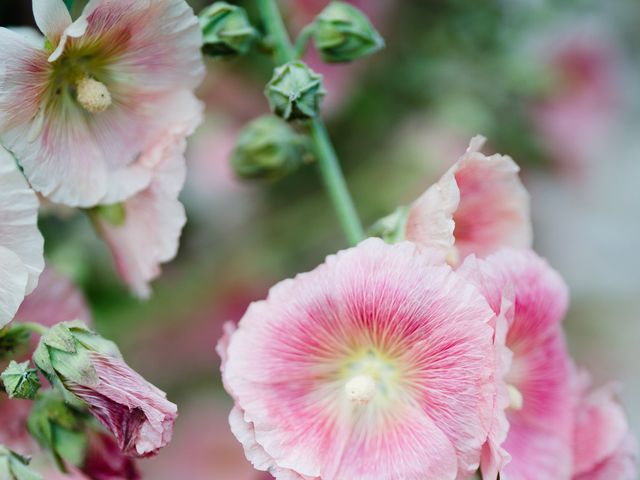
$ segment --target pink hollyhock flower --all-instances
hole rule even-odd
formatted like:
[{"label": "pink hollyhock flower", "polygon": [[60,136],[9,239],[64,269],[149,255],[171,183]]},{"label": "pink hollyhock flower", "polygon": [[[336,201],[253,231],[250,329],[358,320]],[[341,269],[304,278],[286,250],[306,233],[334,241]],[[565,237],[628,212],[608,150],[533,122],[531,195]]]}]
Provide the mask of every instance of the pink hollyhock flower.
[{"label": "pink hollyhock flower", "polygon": [[43,238],[37,227],[37,215],[39,203],[37,198],[18,169],[12,156],[0,145],[0,312],[0,329],[9,323],[13,318],[25,296],[34,290],[38,282],[38,278],[44,267],[43,248]]},{"label": "pink hollyhock flower", "polygon": [[197,19],[185,0],[90,0],[79,18],[73,22],[62,0],[33,0],[34,18],[46,38],[39,49],[29,38],[4,28],[0,29],[0,137],[5,146],[13,152],[33,187],[52,201],[73,206],[91,206],[101,203],[117,203],[146,187],[151,181],[152,173],[139,164],[138,157],[172,122],[171,104],[175,95],[189,95],[200,82],[204,72],[200,51],[201,35]]},{"label": "pink hollyhock flower", "polygon": [[149,282],[161,274],[160,264],[172,260],[177,253],[181,232],[186,220],[185,210],[177,198],[185,182],[186,168],[184,153],[186,146],[186,136],[192,133],[201,120],[202,105],[186,93],[177,98],[171,109],[175,124],[163,132],[140,157],[138,163],[153,173],[153,178],[149,186],[120,205],[106,207],[112,209],[121,209],[116,220],[100,213],[100,208],[94,213],[93,218],[101,234],[109,246],[115,259],[117,269],[120,275],[136,295],[145,298],[151,294]]},{"label": "pink hollyhock flower", "polygon": [[83,465],[80,470],[93,480],[139,480],[141,477],[135,464],[132,459],[123,455],[118,446],[113,436],[104,432],[94,431],[89,431],[87,451]]},{"label": "pink hollyhock flower", "polygon": [[435,266],[410,242],[390,246],[378,239],[368,239],[356,247],[331,256],[315,270],[274,286],[266,300],[251,304],[234,333],[228,333],[219,344],[224,386],[236,402],[230,418],[232,429],[245,448],[245,453],[258,470],[267,470],[278,479],[453,479],[470,477],[478,467],[481,448],[486,439],[491,420],[495,392],[493,330],[489,324],[495,315],[477,291],[446,265]]},{"label": "pink hollyhock flower", "polygon": [[519,168],[510,157],[496,154],[488,157],[479,152],[485,141],[483,137],[477,136],[472,139],[466,152],[443,176],[436,184],[431,187],[411,206],[405,228],[406,239],[425,247],[436,249],[452,264],[456,264],[472,252],[483,257],[503,247],[529,248],[532,241],[529,207],[529,196],[518,177]]},{"label": "pink hollyhock flower", "polygon": [[566,286],[558,274],[531,251],[505,249],[482,260],[470,256],[458,271],[478,286],[496,313],[505,309],[505,299],[513,303],[512,310],[506,317],[508,323],[505,340],[506,347],[512,352],[511,366],[504,377],[507,386],[509,402],[505,412],[509,424],[496,422],[492,428],[482,465],[483,479],[495,479],[498,473],[510,480],[569,479],[571,474],[571,438],[573,425],[572,410],[573,403],[571,365],[561,327],[561,322],[567,309],[568,297]]},{"label": "pink hollyhock flower", "polygon": [[637,442],[630,431],[627,419],[622,407],[616,399],[616,388],[610,385],[590,391],[590,379],[584,374],[578,379],[579,396],[575,414],[575,420],[573,440],[573,473],[572,480],[633,480],[637,478],[639,453]]}]

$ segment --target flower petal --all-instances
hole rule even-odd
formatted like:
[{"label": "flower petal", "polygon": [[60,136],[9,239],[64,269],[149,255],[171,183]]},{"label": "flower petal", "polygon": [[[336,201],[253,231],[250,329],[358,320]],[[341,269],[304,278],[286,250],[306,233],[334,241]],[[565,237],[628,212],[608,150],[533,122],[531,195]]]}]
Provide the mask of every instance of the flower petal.
[{"label": "flower petal", "polygon": [[34,17],[37,25],[41,32],[45,35],[52,45],[57,45],[64,31],[72,22],[70,14],[66,6],[62,0],[32,0],[32,5]]},{"label": "flower petal", "polygon": [[37,227],[37,216],[39,203],[35,194],[29,187],[23,176],[19,171],[12,156],[5,149],[0,146],[0,199],[0,245],[14,253],[22,263],[28,275],[26,288],[23,294],[32,292],[37,284],[38,278],[44,267],[43,247],[44,241]]},{"label": "flower petal", "polygon": [[113,225],[98,216],[94,217],[98,224],[100,232],[107,242],[114,256],[117,268],[121,276],[138,296],[145,298],[150,295],[149,282],[160,274],[160,264],[170,261],[177,253],[180,235],[186,220],[184,209],[178,198],[186,177],[186,168],[184,156],[186,145],[185,136],[191,133],[201,118],[201,105],[190,94],[180,99],[187,101],[182,102],[173,109],[177,123],[165,131],[138,160],[139,167],[153,173],[153,180],[148,187],[125,202],[124,207],[126,216],[124,225]]},{"label": "flower petal", "polygon": [[[410,211],[406,229],[406,238],[420,245],[438,249],[454,263],[472,253],[482,256],[490,254],[502,247],[526,248],[531,246],[532,237],[530,219],[528,194],[518,178],[519,168],[510,157],[499,155],[486,156],[479,152],[484,142],[484,137],[474,137],[466,152],[444,176],[415,202]],[[456,247],[452,258],[452,246]]]},{"label": "flower petal", "polygon": [[0,246],[0,329],[12,321],[24,297],[28,278],[28,274],[24,265],[19,258],[12,251]]}]

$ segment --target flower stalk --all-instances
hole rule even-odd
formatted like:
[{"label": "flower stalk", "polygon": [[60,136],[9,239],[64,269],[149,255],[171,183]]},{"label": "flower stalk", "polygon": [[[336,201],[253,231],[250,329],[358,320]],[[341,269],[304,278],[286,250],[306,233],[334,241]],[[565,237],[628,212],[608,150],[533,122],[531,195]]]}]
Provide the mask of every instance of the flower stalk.
[{"label": "flower stalk", "polygon": [[[318,116],[309,121],[312,141],[315,148],[320,172],[328,195],[332,203],[348,242],[352,245],[357,244],[366,237],[345,180],[336,153],[323,122]],[[265,27],[273,45],[275,60],[280,65],[296,58],[299,53],[300,48],[296,49],[291,42],[276,2],[278,0],[258,0],[257,5]]]}]

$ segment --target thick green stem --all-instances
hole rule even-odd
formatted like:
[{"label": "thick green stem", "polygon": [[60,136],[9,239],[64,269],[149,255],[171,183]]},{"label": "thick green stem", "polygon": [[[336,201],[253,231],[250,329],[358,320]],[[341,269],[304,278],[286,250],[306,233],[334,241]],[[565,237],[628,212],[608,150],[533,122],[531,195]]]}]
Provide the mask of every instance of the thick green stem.
[{"label": "thick green stem", "polygon": [[349,192],[334,149],[323,123],[318,117],[311,121],[311,135],[316,148],[319,167],[326,189],[332,201],[342,227],[349,243],[353,246],[366,237]]},{"label": "thick green stem", "polygon": [[[321,174],[329,197],[334,207],[348,242],[353,246],[366,237],[364,231],[346,184],[338,159],[323,122],[317,117],[310,121],[311,137],[313,141]],[[257,4],[264,23],[275,49],[276,60],[280,65],[296,58],[297,50],[292,44],[279,11],[277,0],[258,0]]]}]

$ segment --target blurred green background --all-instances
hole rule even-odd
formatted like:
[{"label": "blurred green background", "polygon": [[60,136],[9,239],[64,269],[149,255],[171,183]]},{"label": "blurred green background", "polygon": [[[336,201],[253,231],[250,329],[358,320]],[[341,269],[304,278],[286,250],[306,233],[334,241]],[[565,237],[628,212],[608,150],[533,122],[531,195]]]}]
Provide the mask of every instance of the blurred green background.
[{"label": "blurred green background", "polygon": [[[532,194],[536,249],[560,271],[571,287],[572,305],[566,324],[569,345],[578,363],[591,369],[597,382],[618,380],[635,430],[640,432],[640,382],[637,345],[640,339],[640,105],[640,3],[635,0],[602,1],[474,0],[363,0],[355,3],[368,13],[387,41],[387,48],[370,58],[349,66],[326,66],[311,52],[305,60],[326,77],[325,115],[361,216],[367,225],[420,195],[463,152],[470,137],[479,133],[489,138],[488,150],[509,154],[521,165],[523,178]],[[235,179],[227,161],[240,127],[268,109],[262,91],[272,69],[268,59],[257,54],[232,61],[208,61],[209,73],[198,94],[207,104],[207,120],[190,142],[188,157],[190,173],[183,197],[189,216],[178,258],[165,268],[149,302],[133,300],[116,276],[110,257],[84,214],[48,205],[40,220],[50,263],[79,282],[89,299],[99,331],[117,341],[130,364],[162,389],[181,407],[175,440],[157,459],[141,462],[148,478],[172,480],[186,474],[188,478],[234,480],[264,478],[253,472],[225,425],[230,403],[221,387],[215,345],[225,320],[238,320],[250,301],[263,298],[271,284],[316,266],[328,255],[346,245],[312,164],[276,183],[248,183]],[[315,0],[281,2],[292,33],[299,32],[328,2]],[[0,3],[0,25],[32,25],[29,0]],[[242,2],[259,26],[252,1]],[[192,0],[196,12],[209,2]]]}]

